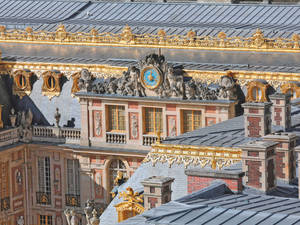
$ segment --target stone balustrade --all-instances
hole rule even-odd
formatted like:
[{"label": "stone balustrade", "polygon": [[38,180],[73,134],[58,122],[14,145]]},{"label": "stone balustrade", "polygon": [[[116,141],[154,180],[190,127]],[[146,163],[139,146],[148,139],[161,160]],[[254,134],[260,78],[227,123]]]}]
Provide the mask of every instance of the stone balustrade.
[{"label": "stone balustrade", "polygon": [[59,142],[73,144],[79,144],[80,140],[81,130],[76,128],[72,128],[64,127],[64,128],[48,126],[33,126],[33,140],[40,141]]},{"label": "stone balustrade", "polygon": [[15,143],[19,141],[19,129],[17,128],[12,128],[8,129],[4,129],[0,131],[0,147],[7,145],[9,145]]},{"label": "stone balustrade", "polygon": [[106,142],[109,143],[122,144],[126,144],[126,134],[122,133],[106,132]]},{"label": "stone balustrade", "polygon": [[[151,145],[156,143],[157,141],[157,136],[149,135],[143,135],[143,145],[146,146],[151,146]],[[160,137],[161,141],[165,138],[161,137],[161,139]]]}]

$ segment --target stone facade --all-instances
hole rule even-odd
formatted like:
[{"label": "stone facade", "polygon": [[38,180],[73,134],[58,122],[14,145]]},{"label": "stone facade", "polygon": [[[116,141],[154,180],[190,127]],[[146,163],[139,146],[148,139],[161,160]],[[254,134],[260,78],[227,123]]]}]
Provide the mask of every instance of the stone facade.
[{"label": "stone facade", "polygon": [[[62,211],[66,208],[73,207],[79,212],[84,206],[85,202],[89,199],[94,199],[96,203],[104,207],[110,202],[110,192],[112,187],[109,168],[114,159],[120,160],[124,163],[126,173],[128,177],[139,167],[145,155],[119,153],[117,156],[110,153],[99,153],[88,150],[80,149],[82,150],[48,145],[30,144],[23,144],[17,147],[13,147],[1,154],[0,166],[7,170],[8,177],[7,178],[9,188],[8,193],[3,196],[3,190],[1,194],[2,209],[0,212],[0,222],[8,224],[17,224],[17,221],[23,218],[25,224],[39,224],[39,215],[45,215],[51,217],[53,224],[67,224]],[[68,188],[67,160],[75,160],[79,161],[79,191],[78,195],[70,195]],[[44,193],[40,190],[39,158],[49,157],[50,165],[49,173],[50,179],[50,193]]]}]

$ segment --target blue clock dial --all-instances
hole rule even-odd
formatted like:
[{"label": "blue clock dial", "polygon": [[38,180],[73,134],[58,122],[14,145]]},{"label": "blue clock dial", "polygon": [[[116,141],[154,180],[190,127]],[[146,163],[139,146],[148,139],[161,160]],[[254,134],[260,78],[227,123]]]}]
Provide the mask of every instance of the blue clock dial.
[{"label": "blue clock dial", "polygon": [[161,81],[161,76],[157,69],[149,67],[145,69],[142,74],[142,81],[147,88],[153,89],[159,86],[159,85]]}]

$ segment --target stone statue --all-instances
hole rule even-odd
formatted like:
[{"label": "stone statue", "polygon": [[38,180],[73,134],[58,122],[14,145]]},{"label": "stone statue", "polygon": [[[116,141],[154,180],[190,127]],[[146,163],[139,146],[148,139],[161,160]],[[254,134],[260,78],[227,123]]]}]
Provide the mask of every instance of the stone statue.
[{"label": "stone statue", "polygon": [[90,222],[89,222],[92,217],[92,213],[95,206],[95,204],[94,200],[87,200],[86,207],[84,209],[85,214],[87,223],[87,225],[90,225]]},{"label": "stone statue", "polygon": [[80,73],[80,79],[78,81],[78,86],[80,90],[80,91],[89,92],[92,90],[92,82],[93,82],[92,78],[92,74],[86,69],[82,69]]},{"label": "stone statue", "polygon": [[66,209],[64,212],[65,215],[67,220],[68,225],[79,225],[79,219],[77,214],[74,209]]},{"label": "stone statue", "polygon": [[15,127],[16,126],[17,114],[15,113],[15,109],[13,108],[11,108],[11,114],[9,116],[12,128],[13,127]]},{"label": "stone statue", "polygon": [[25,224],[24,217],[22,216],[20,216],[17,221],[17,225],[24,225]]},{"label": "stone statue", "polygon": [[167,80],[169,83],[170,93],[171,97],[183,97],[183,88],[184,90],[183,83],[183,76],[176,76],[174,73],[174,69],[171,67],[169,67],[166,74]]},{"label": "stone statue", "polygon": [[59,108],[56,108],[56,112],[54,116],[54,117],[56,121],[56,127],[60,127],[59,124],[61,116],[61,114],[59,112]]},{"label": "stone statue", "polygon": [[218,97],[222,99],[236,100],[237,98],[236,90],[237,91],[236,85],[232,77],[228,76],[222,76],[220,82],[220,87],[221,85],[218,95]]},{"label": "stone statue", "polygon": [[21,115],[20,128],[20,135],[21,139],[20,140],[27,143],[31,141],[32,139],[32,125],[33,115],[30,108],[26,114],[24,110]]}]

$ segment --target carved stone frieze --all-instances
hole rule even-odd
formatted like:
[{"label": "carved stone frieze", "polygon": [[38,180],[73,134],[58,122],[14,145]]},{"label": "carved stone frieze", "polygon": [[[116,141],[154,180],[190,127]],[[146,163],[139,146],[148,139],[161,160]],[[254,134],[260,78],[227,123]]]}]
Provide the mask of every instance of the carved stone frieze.
[{"label": "carved stone frieze", "polygon": [[207,81],[204,83],[197,81],[192,78],[184,77],[184,72],[181,66],[174,67],[168,64],[163,55],[151,54],[139,61],[138,68],[134,66],[129,67],[127,71],[123,73],[123,76],[118,78],[114,77],[110,77],[109,79],[98,79],[98,81],[93,84],[92,91],[99,94],[109,94],[125,96],[135,96],[144,97],[148,96],[164,98],[175,98],[197,100],[206,100],[229,99],[237,99],[235,89],[236,85],[234,79],[230,76],[224,76],[219,80],[221,81],[216,88],[209,88]]}]

